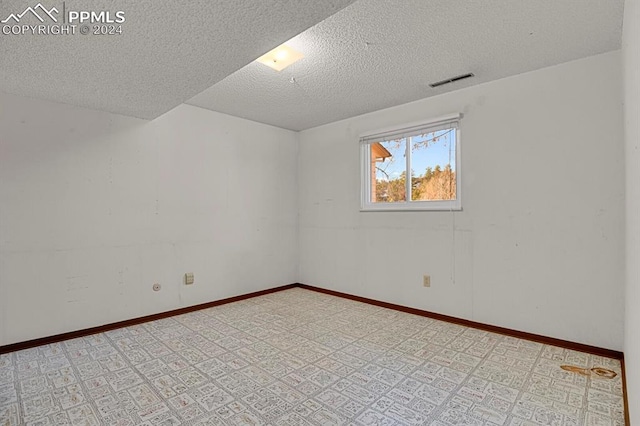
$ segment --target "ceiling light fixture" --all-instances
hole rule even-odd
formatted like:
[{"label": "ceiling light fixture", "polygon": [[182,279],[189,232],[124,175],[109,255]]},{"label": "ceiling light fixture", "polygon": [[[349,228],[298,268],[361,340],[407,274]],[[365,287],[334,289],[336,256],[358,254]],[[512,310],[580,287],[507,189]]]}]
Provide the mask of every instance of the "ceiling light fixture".
[{"label": "ceiling light fixture", "polygon": [[258,62],[268,66],[277,71],[281,71],[304,57],[303,54],[284,44],[267,53],[256,60]]}]

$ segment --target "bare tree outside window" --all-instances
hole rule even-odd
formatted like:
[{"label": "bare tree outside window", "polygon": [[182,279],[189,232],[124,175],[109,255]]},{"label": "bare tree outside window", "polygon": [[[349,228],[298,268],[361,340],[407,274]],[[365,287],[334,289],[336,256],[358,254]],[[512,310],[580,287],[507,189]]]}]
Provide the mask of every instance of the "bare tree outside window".
[{"label": "bare tree outside window", "polygon": [[383,141],[370,144],[371,171],[370,176],[371,202],[380,203],[403,202],[407,200],[407,143],[411,151],[410,172],[411,185],[410,189],[412,201],[456,200],[456,143],[455,139],[456,129],[452,128],[391,141]]}]

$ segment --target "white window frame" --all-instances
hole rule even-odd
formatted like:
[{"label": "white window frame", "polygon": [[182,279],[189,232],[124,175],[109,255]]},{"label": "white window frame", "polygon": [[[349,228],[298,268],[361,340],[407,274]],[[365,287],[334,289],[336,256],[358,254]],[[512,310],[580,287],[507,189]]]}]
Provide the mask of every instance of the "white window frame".
[{"label": "white window frame", "polygon": [[[460,132],[462,114],[458,113],[427,120],[374,130],[360,135],[361,179],[361,211],[365,212],[374,211],[462,211],[462,190],[461,143]],[[375,142],[374,138],[379,135],[400,134],[406,131],[410,132],[414,128],[422,128],[437,127],[448,122],[456,122],[456,200],[410,201],[411,178],[406,179],[407,201],[386,203],[382,202],[371,202],[371,150],[368,146]],[[411,149],[409,141],[406,145],[406,168],[408,178],[410,174]]]}]

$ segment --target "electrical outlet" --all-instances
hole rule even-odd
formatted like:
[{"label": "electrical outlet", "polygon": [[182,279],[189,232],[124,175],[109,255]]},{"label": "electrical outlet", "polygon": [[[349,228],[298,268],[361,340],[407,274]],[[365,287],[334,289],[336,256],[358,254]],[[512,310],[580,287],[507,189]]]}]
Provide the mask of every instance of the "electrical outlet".
[{"label": "electrical outlet", "polygon": [[194,274],[192,273],[185,273],[185,285],[192,285],[194,282]]},{"label": "electrical outlet", "polygon": [[161,285],[158,283],[154,283],[152,287],[153,291],[157,291],[156,292],[161,290]]},{"label": "electrical outlet", "polygon": [[426,287],[430,287],[431,283],[430,275],[424,275],[423,278],[423,286]]}]

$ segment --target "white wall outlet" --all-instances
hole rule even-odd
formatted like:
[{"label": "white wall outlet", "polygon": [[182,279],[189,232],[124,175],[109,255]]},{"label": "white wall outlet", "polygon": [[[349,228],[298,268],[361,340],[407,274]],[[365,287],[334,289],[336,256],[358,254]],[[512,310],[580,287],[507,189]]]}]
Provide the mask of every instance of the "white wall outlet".
[{"label": "white wall outlet", "polygon": [[184,277],[185,283],[185,285],[190,285],[194,283],[194,274],[192,273],[185,273],[185,279]]},{"label": "white wall outlet", "polygon": [[154,283],[152,287],[153,291],[157,291],[156,292],[161,290],[161,285],[158,283]]},{"label": "white wall outlet", "polygon": [[423,275],[423,286],[426,287],[430,287],[431,285],[431,280],[430,275]]}]

